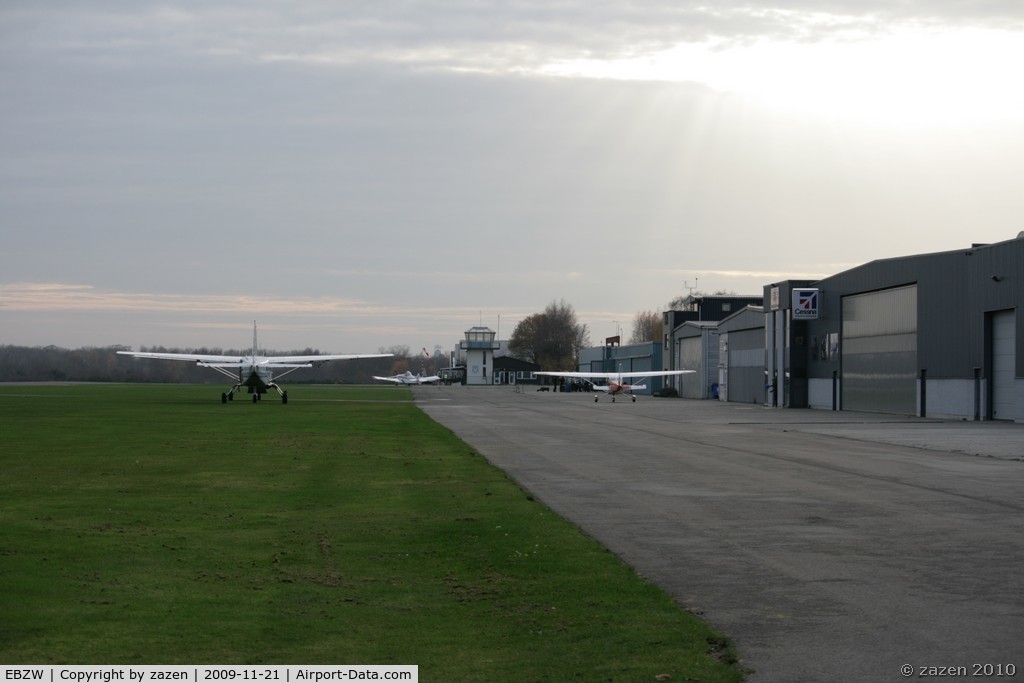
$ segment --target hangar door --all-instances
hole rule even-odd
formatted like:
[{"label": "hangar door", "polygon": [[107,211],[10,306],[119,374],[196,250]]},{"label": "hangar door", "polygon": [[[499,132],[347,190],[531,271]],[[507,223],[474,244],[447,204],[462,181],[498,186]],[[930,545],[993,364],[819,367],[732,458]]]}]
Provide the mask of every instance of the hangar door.
[{"label": "hangar door", "polygon": [[729,333],[730,347],[727,360],[730,384],[728,400],[741,402],[766,403],[765,348],[765,332],[763,328],[758,329],[734,331]]},{"label": "hangar door", "polygon": [[702,340],[700,336],[680,339],[679,352],[680,362],[679,367],[684,369],[697,370],[692,374],[681,375],[678,391],[681,397],[688,398],[706,398],[704,390],[704,366],[702,350]]},{"label": "hangar door", "polygon": [[842,305],[842,409],[913,415],[917,413],[917,285],[843,297]]},{"label": "hangar door", "polygon": [[1016,327],[1015,310],[996,312],[992,317],[992,419],[1014,419],[1015,404],[1014,395],[1014,380],[1016,373],[1016,362],[1015,335]]}]

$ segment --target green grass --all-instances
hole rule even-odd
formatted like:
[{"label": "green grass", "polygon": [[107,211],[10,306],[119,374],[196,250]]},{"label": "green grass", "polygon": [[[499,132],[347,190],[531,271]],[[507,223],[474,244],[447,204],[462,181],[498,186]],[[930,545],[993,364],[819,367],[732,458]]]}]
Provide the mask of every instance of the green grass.
[{"label": "green grass", "polygon": [[423,681],[652,681],[663,673],[675,681],[738,681],[740,668],[712,655],[723,640],[607,551],[536,501],[496,468],[411,404],[408,389],[391,387],[292,386],[287,406],[275,400],[221,404],[217,387],[169,385],[0,386],[0,663],[417,664]]}]

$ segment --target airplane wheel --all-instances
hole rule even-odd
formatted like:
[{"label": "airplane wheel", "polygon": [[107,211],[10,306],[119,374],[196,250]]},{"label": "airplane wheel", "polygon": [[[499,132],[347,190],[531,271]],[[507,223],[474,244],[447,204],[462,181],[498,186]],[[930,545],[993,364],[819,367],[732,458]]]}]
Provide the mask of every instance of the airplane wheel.
[{"label": "airplane wheel", "polygon": [[632,398],[632,402],[636,403],[636,398],[634,395]]},{"label": "airplane wheel", "polygon": [[222,404],[226,404],[228,400],[227,394],[226,393],[222,393],[221,398]]},{"label": "airplane wheel", "polygon": [[612,397],[611,402],[615,403],[613,402],[615,402],[615,397]]},{"label": "airplane wheel", "polygon": [[287,392],[283,392],[282,397],[282,401],[283,405],[288,403],[288,396]]},{"label": "airplane wheel", "polygon": [[596,404],[599,400],[599,399],[596,395],[594,399],[594,400]]}]

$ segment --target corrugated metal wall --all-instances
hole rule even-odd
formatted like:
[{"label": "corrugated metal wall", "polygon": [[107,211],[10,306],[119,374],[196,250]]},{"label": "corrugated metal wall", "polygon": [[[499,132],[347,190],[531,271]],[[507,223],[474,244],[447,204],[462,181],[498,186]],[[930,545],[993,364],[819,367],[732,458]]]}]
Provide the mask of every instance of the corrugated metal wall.
[{"label": "corrugated metal wall", "polygon": [[680,396],[687,398],[704,398],[703,386],[705,382],[705,368],[703,354],[702,338],[698,336],[680,340],[680,368],[694,370],[696,373],[680,375]]},{"label": "corrugated metal wall", "polygon": [[992,317],[992,419],[1016,419],[1017,411],[1015,401],[1014,384],[1016,372],[1015,358],[1016,354],[1016,310],[996,312]]},{"label": "corrugated metal wall", "polygon": [[729,400],[739,402],[764,403],[766,399],[764,329],[740,330],[729,332],[729,372],[728,376],[729,388]]},{"label": "corrugated metal wall", "polygon": [[849,296],[842,298],[842,405],[843,409],[914,415],[917,411],[917,332],[918,326],[917,303],[917,285]]}]

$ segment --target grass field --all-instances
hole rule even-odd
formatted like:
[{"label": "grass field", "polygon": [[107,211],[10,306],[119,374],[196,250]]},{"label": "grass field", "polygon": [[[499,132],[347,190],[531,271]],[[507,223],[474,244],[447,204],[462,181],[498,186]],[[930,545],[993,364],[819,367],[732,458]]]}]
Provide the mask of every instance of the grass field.
[{"label": "grass field", "polygon": [[277,401],[219,403],[219,387],[170,385],[0,386],[0,663],[417,664],[423,681],[652,681],[665,674],[675,681],[739,681],[743,677],[720,638],[588,537],[535,501],[506,476],[415,407],[406,388],[293,385],[287,406]]}]

